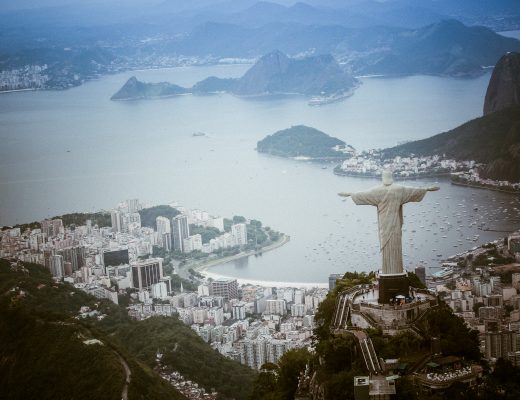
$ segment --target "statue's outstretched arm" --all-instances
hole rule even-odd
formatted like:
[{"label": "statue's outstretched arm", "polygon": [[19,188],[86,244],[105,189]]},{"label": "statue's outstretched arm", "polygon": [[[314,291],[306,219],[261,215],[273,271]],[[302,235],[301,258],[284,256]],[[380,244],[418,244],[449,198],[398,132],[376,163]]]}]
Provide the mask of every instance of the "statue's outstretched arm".
[{"label": "statue's outstretched arm", "polygon": [[339,196],[344,197],[350,197],[351,195],[351,193],[349,192],[342,192],[338,193]]}]

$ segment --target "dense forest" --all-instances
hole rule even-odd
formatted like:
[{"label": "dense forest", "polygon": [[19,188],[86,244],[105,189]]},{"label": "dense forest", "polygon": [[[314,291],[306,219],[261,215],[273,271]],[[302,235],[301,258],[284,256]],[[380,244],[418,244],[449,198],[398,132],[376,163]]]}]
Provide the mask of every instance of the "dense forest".
[{"label": "dense forest", "polygon": [[[75,289],[67,283],[55,283],[45,268],[35,264],[22,264],[18,267],[12,267],[9,261],[0,260],[0,357],[0,387],[15,387],[20,389],[10,392],[8,399],[21,399],[34,398],[36,392],[39,398],[65,398],[71,393],[77,398],[120,398],[123,379],[123,370],[116,354],[122,355],[130,367],[133,376],[129,387],[129,398],[161,399],[173,399],[183,397],[152,370],[156,367],[155,355],[158,349],[164,353],[163,365],[198,383],[207,390],[215,389],[222,399],[245,399],[249,396],[256,372],[222,356],[213,350],[189,328],[174,318],[151,318],[144,321],[136,321],[129,318],[126,309],[104,300],[97,299]],[[81,306],[87,306],[105,317],[100,320],[95,316],[83,319],[77,317]],[[81,341],[93,338],[100,340],[104,345],[84,345]],[[94,387],[90,390],[74,381],[79,376]],[[34,381],[37,375],[42,385],[33,385],[37,393],[28,383]],[[103,361],[103,367],[92,361],[97,358]],[[94,390],[105,393],[96,396]],[[56,377],[64,377],[58,383]]]}]

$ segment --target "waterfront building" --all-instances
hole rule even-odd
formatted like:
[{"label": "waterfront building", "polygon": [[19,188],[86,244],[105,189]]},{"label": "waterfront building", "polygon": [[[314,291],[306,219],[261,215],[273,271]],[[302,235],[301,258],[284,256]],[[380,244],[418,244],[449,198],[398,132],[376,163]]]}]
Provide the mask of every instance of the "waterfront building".
[{"label": "waterfront building", "polygon": [[238,283],[236,279],[231,279],[221,278],[223,279],[218,279],[211,282],[210,291],[211,296],[220,296],[227,300],[234,299],[238,298]]},{"label": "waterfront building", "polygon": [[238,223],[240,224],[235,224],[231,226],[231,233],[234,239],[235,245],[242,246],[247,245],[247,227],[245,223]]},{"label": "waterfront building", "polygon": [[181,250],[185,253],[189,253],[193,251],[201,251],[202,249],[202,238],[200,234],[196,234],[183,239],[183,250]]}]

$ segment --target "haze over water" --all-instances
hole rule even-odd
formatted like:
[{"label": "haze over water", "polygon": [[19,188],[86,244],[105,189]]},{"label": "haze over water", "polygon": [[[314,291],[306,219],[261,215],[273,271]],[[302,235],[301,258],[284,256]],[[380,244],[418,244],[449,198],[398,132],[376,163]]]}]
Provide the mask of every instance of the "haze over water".
[{"label": "haze over water", "polygon": [[[333,176],[332,165],[325,169],[318,165],[260,155],[254,150],[257,141],[274,132],[298,124],[309,125],[341,139],[359,149],[388,147],[403,141],[424,138],[453,128],[482,114],[483,100],[490,74],[470,80],[420,76],[387,79],[363,78],[361,87],[348,100],[320,107],[308,107],[306,98],[298,96],[270,98],[239,98],[231,95],[181,96],[165,99],[114,103],[108,99],[133,75],[144,81],[165,81],[188,86],[208,76],[239,77],[249,66],[231,65],[130,72],[106,77],[66,91],[24,92],[0,94],[0,224],[22,223],[75,211],[93,211],[112,208],[121,200],[135,197],[152,204],[165,204],[173,201],[190,208],[199,208],[224,216],[241,215],[256,219],[291,236],[290,243],[263,256],[216,267],[211,271],[224,275],[259,280],[307,282],[325,282],[329,273],[350,270],[373,270],[379,265],[376,209],[368,206],[354,206],[350,199],[344,202],[335,194],[340,191],[357,191],[376,185],[379,181]],[[503,231],[513,230],[520,220],[518,196],[453,186],[444,178],[439,183],[441,191],[427,194],[423,203],[405,205],[405,231],[403,239],[406,265],[412,267],[423,260],[425,265],[439,265],[436,260],[505,234],[479,230],[481,226]],[[424,186],[435,183],[431,180],[405,183]],[[206,137],[192,137],[193,132],[206,132]]]}]

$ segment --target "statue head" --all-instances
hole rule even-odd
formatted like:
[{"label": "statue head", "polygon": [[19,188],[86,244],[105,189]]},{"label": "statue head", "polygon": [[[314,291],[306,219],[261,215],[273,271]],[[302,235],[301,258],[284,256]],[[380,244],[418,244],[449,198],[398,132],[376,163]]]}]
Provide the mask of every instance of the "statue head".
[{"label": "statue head", "polygon": [[382,172],[382,179],[383,185],[388,186],[392,184],[393,182],[393,180],[392,171],[387,169]]}]

